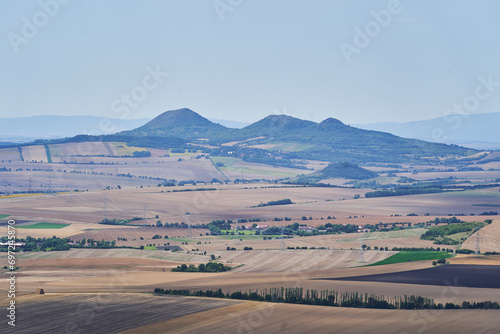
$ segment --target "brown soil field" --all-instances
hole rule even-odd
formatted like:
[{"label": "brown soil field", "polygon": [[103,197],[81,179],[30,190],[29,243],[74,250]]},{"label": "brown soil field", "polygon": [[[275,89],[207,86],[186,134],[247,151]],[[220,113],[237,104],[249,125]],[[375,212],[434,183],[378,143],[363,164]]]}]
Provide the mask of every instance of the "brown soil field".
[{"label": "brown soil field", "polygon": [[200,298],[163,297],[141,294],[72,294],[55,298],[46,298],[42,295],[36,300],[27,301],[20,306],[21,312],[16,313],[16,327],[5,325],[2,332],[7,333],[75,333],[79,332],[92,333],[116,333],[153,323],[163,322],[167,320],[232,305],[236,305],[241,302],[231,300]]},{"label": "brown soil field", "polygon": [[97,294],[57,294],[33,295],[19,303],[24,311],[19,312],[15,328],[6,328],[5,333],[51,333],[83,330],[85,332],[127,333],[160,333],[166,330],[170,333],[304,333],[308,332],[323,333],[329,332],[342,333],[458,333],[495,333],[500,323],[496,310],[435,310],[419,311],[359,309],[270,303],[187,297],[157,296],[127,293],[115,294]]},{"label": "brown soil field", "polygon": [[500,289],[500,283],[497,278],[500,276],[500,266],[494,265],[475,265],[449,264],[451,265],[437,266],[430,268],[371,275],[356,276],[337,278],[323,278],[326,279],[348,281],[378,282],[393,283],[428,285],[452,286],[494,289]]}]

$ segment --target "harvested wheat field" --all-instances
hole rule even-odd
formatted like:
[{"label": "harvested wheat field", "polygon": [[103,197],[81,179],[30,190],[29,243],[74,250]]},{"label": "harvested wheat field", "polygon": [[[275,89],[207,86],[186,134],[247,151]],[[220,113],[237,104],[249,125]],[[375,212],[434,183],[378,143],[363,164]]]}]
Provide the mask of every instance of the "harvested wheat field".
[{"label": "harvested wheat field", "polygon": [[235,251],[216,253],[218,255],[222,256],[222,260],[238,264],[246,264],[234,271],[239,273],[254,272],[280,272],[284,273],[293,272],[304,272],[321,270],[328,270],[336,268],[343,268],[368,264],[380,261],[394,254],[396,252],[386,252],[368,251],[363,254],[365,263],[357,263],[359,256],[359,251],[323,250],[304,250],[296,251],[264,250],[262,251]]},{"label": "harvested wheat field", "polygon": [[[187,316],[182,319],[175,319],[162,323],[161,326],[169,326],[173,333],[255,333],[369,333],[377,334],[382,333],[425,333],[434,334],[451,333],[476,333],[495,334],[500,324],[500,319],[496,316],[498,312],[493,310],[444,310],[422,311],[390,310],[378,310],[326,307],[300,305],[272,304],[265,308],[257,309],[251,309],[244,313],[223,315],[224,308],[210,312],[210,320],[214,317],[217,321],[206,320],[206,324],[198,326],[193,325],[194,329],[185,328],[184,324],[196,324],[200,319],[201,314]],[[152,326],[140,328],[140,333],[157,333],[161,328]]]},{"label": "harvested wheat field", "polygon": [[492,223],[484,227],[470,236],[463,244],[462,247],[463,248],[474,250],[478,250],[482,253],[489,252],[500,252],[500,219],[494,219]]},{"label": "harvested wheat field", "polygon": [[25,161],[34,162],[46,162],[48,161],[45,147],[42,145],[34,145],[32,146],[26,146],[22,148],[22,154],[24,158]]},{"label": "harvested wheat field", "polygon": [[487,256],[483,255],[473,255],[459,254],[454,257],[447,260],[453,264],[465,264],[490,265],[500,265],[500,255],[491,255]]}]

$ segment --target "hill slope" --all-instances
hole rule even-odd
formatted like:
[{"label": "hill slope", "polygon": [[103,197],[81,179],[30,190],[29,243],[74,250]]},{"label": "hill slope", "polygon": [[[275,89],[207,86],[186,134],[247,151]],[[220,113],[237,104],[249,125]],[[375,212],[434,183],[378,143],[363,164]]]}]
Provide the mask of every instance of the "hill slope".
[{"label": "hill slope", "polygon": [[114,135],[96,137],[82,136],[66,139],[65,142],[90,140],[107,141],[125,141],[130,145],[163,148],[172,148],[176,147],[193,148],[187,144],[213,145],[210,149],[205,149],[206,153],[221,156],[239,157],[246,161],[285,166],[298,166],[295,159],[361,163],[374,162],[396,163],[422,161],[429,163],[440,163],[440,157],[462,157],[477,153],[477,151],[454,145],[449,145],[399,137],[389,133],[361,129],[349,126],[334,118],[329,118],[319,123],[300,119],[285,115],[271,115],[242,129],[232,129],[216,124],[187,108],[164,112],[144,125],[133,130],[121,132]]},{"label": "hill slope", "polygon": [[296,180],[300,183],[316,183],[320,181],[325,179],[342,178],[349,179],[364,180],[374,178],[379,175],[376,173],[360,167],[354,164],[345,162],[341,163],[333,163],[322,169],[311,174],[301,176]]},{"label": "hill slope", "polygon": [[229,129],[219,124],[214,123],[191,110],[187,108],[183,108],[181,109],[167,111],[156,117],[144,125],[133,130],[120,133],[120,135],[141,136],[152,136],[156,137],[171,136],[187,139],[198,139],[204,137],[212,137],[215,135],[223,133],[229,130]]}]

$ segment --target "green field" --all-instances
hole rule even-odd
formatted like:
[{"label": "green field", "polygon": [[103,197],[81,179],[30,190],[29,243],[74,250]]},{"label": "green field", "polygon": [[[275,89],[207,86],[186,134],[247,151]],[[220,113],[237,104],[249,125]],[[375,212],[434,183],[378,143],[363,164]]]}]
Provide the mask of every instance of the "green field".
[{"label": "green field", "polygon": [[41,222],[43,223],[37,223],[32,225],[20,226],[16,228],[23,229],[60,229],[70,225],[71,224],[65,224],[49,223]]},{"label": "green field", "polygon": [[156,250],[158,249],[154,246],[145,246],[144,249],[147,250]]},{"label": "green field", "polygon": [[0,219],[4,219],[10,216],[11,215],[0,214]]},{"label": "green field", "polygon": [[62,152],[60,144],[54,144],[52,145],[48,145],[49,151],[52,157],[63,157],[64,155]]},{"label": "green field", "polygon": [[273,143],[273,145],[268,149],[271,151],[285,151],[294,152],[301,151],[314,147],[314,145],[307,144],[296,142],[289,143],[283,142],[276,142],[278,143]]},{"label": "green field", "polygon": [[427,251],[403,251],[395,254],[388,258],[370,265],[368,266],[382,265],[398,263],[418,261],[443,259],[452,257],[452,254],[447,252]]},{"label": "green field", "polygon": [[224,165],[224,167],[230,167],[236,163],[244,161],[241,159],[229,157],[224,157],[210,156],[210,159],[215,166],[218,162],[225,164]]},{"label": "green field", "polygon": [[396,183],[399,179],[401,177],[395,176],[397,177],[379,176],[374,179],[377,183],[382,184],[384,184],[383,185],[392,183],[392,184]]},{"label": "green field", "polygon": [[464,241],[470,237],[475,231],[468,231],[466,232],[462,232],[449,235],[447,237],[453,240],[460,241]]}]

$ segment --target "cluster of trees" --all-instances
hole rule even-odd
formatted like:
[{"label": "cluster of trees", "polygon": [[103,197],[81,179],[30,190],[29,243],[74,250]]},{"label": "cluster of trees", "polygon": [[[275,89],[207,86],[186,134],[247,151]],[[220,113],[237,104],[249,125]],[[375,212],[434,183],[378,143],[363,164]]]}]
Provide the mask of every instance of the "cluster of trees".
[{"label": "cluster of trees", "polygon": [[443,188],[433,187],[428,187],[417,186],[413,187],[403,187],[392,190],[379,190],[371,192],[367,192],[365,195],[366,198],[383,197],[408,195],[423,194],[439,193],[443,191]]},{"label": "cluster of trees", "polygon": [[172,272],[223,272],[231,270],[232,268],[228,266],[225,266],[221,263],[213,262],[209,262],[205,264],[198,264],[198,268],[194,265],[189,265],[183,264],[172,269]]},{"label": "cluster of trees", "polygon": [[133,157],[139,158],[144,157],[151,157],[151,152],[149,151],[134,151],[133,153]]},{"label": "cluster of trees", "polygon": [[[70,249],[69,243],[71,239],[65,238],[59,238],[54,236],[51,238],[35,238],[28,236],[25,239],[21,238],[20,239],[16,238],[15,242],[25,243],[25,245],[21,247],[23,251],[64,251]],[[0,251],[7,251],[8,246],[1,246]],[[4,243],[8,241],[6,237],[2,237],[0,240]]]},{"label": "cluster of trees", "polygon": [[487,216],[492,215],[498,215],[498,212],[490,211],[486,212],[483,212],[478,215],[489,215]]},{"label": "cluster of trees", "polygon": [[213,191],[218,189],[216,188],[197,188],[195,189],[175,189],[171,191],[174,192],[183,192],[200,191]]},{"label": "cluster of trees", "polygon": [[[101,240],[95,240],[91,238],[81,240],[73,243],[71,239],[67,238],[59,238],[55,236],[51,238],[35,238],[28,236],[25,238],[16,238],[16,242],[24,243],[24,245],[19,248],[26,252],[31,251],[35,252],[40,251],[63,251],[70,250],[70,248],[135,248],[133,247],[117,247],[115,239],[111,241]],[[1,246],[0,251],[7,251],[8,246]],[[0,242],[7,242],[7,238],[0,238]],[[123,237],[122,240],[126,240]]]},{"label": "cluster of trees", "polygon": [[71,245],[71,248],[84,248],[82,247],[91,248],[101,248],[105,249],[110,248],[115,248],[116,246],[116,241],[114,240],[110,241],[100,240],[95,240],[91,238],[85,239],[85,238],[78,242],[74,245]]},{"label": "cluster of trees", "polygon": [[304,289],[295,287],[280,287],[246,292],[247,291],[224,292],[220,289],[216,290],[197,290],[192,292],[188,289],[178,290],[155,288],[154,293],[159,294],[223,298],[243,300],[249,300],[284,303],[314,305],[344,307],[386,309],[405,309],[409,310],[416,309],[466,309],[470,308],[483,309],[500,309],[500,305],[496,302],[487,301],[483,302],[464,302],[460,305],[451,303],[441,304],[443,303],[436,304],[433,299],[415,295],[400,297],[389,297],[364,294],[356,292],[347,292],[341,293],[331,290]]},{"label": "cluster of trees", "polygon": [[110,219],[106,218],[99,222],[99,224],[114,225],[126,225],[131,222],[141,220],[143,218],[135,217],[131,219]]},{"label": "cluster of trees", "polygon": [[292,199],[282,199],[280,200],[270,201],[266,203],[260,203],[260,204],[256,206],[258,207],[273,206],[282,205],[295,204],[290,200]]},{"label": "cluster of trees", "polygon": [[456,252],[458,254],[471,254],[475,253],[475,251],[468,249],[457,249]]},{"label": "cluster of trees", "polygon": [[483,227],[488,223],[484,222],[462,222],[458,223],[433,227],[427,230],[427,231],[419,237],[423,240],[434,240],[435,245],[436,244],[453,245],[460,244],[460,241],[451,239],[447,236],[454,234],[464,232],[473,232],[478,230]]},{"label": "cluster of trees", "polygon": [[433,265],[442,265],[447,263],[446,259],[442,258],[443,259],[438,259],[437,261],[433,261],[432,264]]},{"label": "cluster of trees", "polygon": [[218,235],[222,234],[221,230],[230,229],[231,229],[231,225],[229,225],[233,222],[230,220],[212,220],[206,227],[211,231],[209,232],[213,235]]}]

